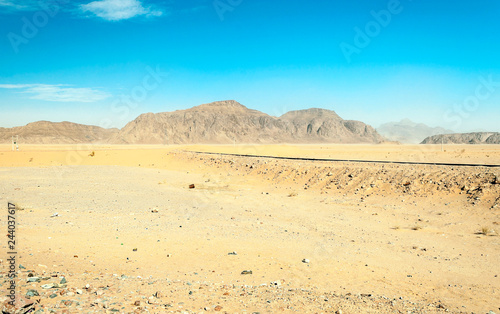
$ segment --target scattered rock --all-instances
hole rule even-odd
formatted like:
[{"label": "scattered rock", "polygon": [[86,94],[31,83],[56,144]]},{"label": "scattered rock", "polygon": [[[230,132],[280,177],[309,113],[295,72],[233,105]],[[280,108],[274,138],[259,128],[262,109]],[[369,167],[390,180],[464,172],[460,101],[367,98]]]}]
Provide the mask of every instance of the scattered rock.
[{"label": "scattered rock", "polygon": [[38,291],[33,289],[29,289],[26,294],[27,299],[28,298],[36,296],[40,296],[39,295]]},{"label": "scattered rock", "polygon": [[279,287],[281,286],[281,282],[279,281],[274,281],[269,284],[272,286]]},{"label": "scattered rock", "polygon": [[39,277],[29,277],[27,280],[27,282],[40,282],[41,280],[41,278]]},{"label": "scattered rock", "polygon": [[153,295],[155,298],[161,298],[163,297],[163,293],[160,291],[155,292]]}]

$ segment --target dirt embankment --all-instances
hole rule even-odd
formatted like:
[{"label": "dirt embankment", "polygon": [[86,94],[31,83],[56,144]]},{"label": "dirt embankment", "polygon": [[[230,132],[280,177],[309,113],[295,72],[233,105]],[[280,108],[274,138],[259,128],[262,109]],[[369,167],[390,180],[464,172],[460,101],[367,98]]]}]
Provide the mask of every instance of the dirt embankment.
[{"label": "dirt embankment", "polygon": [[421,165],[408,165],[342,162],[322,162],[287,160],[278,160],[270,158],[246,157],[177,152],[173,156],[181,154],[193,163],[201,163],[205,166],[215,169],[234,172],[243,175],[248,175],[269,181],[295,191],[312,189],[321,191],[321,193],[334,193],[346,196],[358,195],[362,200],[372,196],[400,196],[409,195],[418,197],[461,196],[472,205],[480,205],[493,209],[498,209],[500,205],[500,168]]}]

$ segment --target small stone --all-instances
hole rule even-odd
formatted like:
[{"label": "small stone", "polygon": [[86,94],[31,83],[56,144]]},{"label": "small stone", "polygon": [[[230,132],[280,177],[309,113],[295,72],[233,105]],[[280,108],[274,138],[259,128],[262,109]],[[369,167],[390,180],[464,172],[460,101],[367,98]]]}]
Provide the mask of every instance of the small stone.
[{"label": "small stone", "polygon": [[52,294],[48,297],[53,298],[57,297],[57,294],[53,293],[55,294]]},{"label": "small stone", "polygon": [[213,309],[216,311],[221,311],[222,310],[222,306],[218,305]]},{"label": "small stone", "polygon": [[189,187],[189,189],[194,189],[195,188],[195,184],[190,184]]},{"label": "small stone", "polygon": [[154,293],[153,296],[157,298],[162,298],[163,296],[163,295],[161,291],[158,291]]},{"label": "small stone", "polygon": [[133,251],[136,252],[137,250],[137,248],[134,248]]},{"label": "small stone", "polygon": [[54,287],[54,284],[45,284],[41,286],[41,288],[46,289],[50,289]]},{"label": "small stone", "polygon": [[310,263],[310,260],[308,259],[303,259],[302,262],[305,263]]},{"label": "small stone", "polygon": [[158,213],[159,212],[157,208],[153,208],[151,212],[154,213]]},{"label": "small stone", "polygon": [[139,300],[138,300],[134,302],[134,306],[140,306],[141,305],[141,301]]},{"label": "small stone", "polygon": [[68,281],[64,278],[66,277],[63,277],[60,282],[60,284],[66,284],[67,282]]},{"label": "small stone", "polygon": [[26,297],[30,297],[39,296],[39,295],[38,291],[33,289],[29,289],[26,294]]},{"label": "small stone", "polygon": [[243,270],[241,273],[242,275],[253,274],[252,270]]},{"label": "small stone", "polygon": [[228,253],[228,255],[237,255],[237,252],[233,251],[233,252]]},{"label": "small stone", "polygon": [[79,289],[78,290],[77,288],[76,293],[81,295],[82,293],[83,295],[83,290]]}]

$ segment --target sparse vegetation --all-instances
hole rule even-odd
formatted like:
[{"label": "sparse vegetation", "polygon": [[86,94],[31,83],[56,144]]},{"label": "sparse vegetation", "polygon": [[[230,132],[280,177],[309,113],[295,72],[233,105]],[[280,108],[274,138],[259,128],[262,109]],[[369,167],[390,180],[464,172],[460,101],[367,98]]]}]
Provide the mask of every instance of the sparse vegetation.
[{"label": "sparse vegetation", "polygon": [[478,234],[487,235],[491,233],[492,231],[489,227],[483,226],[481,227],[479,232],[476,233]]},{"label": "sparse vegetation", "polygon": [[22,206],[18,203],[14,203],[14,204],[16,208],[16,210],[21,211],[25,210],[25,207]]}]

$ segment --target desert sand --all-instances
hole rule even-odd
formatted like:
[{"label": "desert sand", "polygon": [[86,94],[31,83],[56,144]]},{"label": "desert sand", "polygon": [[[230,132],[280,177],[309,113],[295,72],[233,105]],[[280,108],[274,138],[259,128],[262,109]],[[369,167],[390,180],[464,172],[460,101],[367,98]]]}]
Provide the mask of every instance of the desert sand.
[{"label": "desert sand", "polygon": [[[5,213],[0,219],[0,228],[7,233],[6,211],[8,202],[17,203],[18,277],[18,295],[39,311],[61,313],[202,313],[206,312],[255,313],[295,312],[300,313],[500,313],[500,167],[473,167],[379,163],[356,163],[357,160],[500,165],[500,145],[309,145],[187,145],[183,146],[53,145],[28,145],[13,153],[9,144],[0,148],[0,200]],[[221,154],[342,159],[351,161],[313,161],[231,156]],[[2,289],[7,289],[7,247],[4,241],[1,254]]]}]

